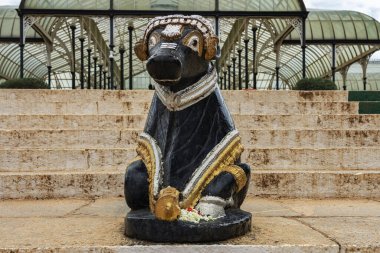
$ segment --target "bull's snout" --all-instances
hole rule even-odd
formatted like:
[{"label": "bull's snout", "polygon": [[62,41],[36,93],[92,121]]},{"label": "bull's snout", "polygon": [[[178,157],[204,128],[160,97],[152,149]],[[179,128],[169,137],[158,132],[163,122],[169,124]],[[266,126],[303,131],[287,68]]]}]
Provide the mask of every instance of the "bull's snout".
[{"label": "bull's snout", "polygon": [[160,55],[153,55],[148,61],[146,67],[147,65],[147,70],[152,78],[158,81],[177,81],[181,78],[182,70],[182,66],[181,61],[174,56],[172,55],[162,54],[158,54]]}]

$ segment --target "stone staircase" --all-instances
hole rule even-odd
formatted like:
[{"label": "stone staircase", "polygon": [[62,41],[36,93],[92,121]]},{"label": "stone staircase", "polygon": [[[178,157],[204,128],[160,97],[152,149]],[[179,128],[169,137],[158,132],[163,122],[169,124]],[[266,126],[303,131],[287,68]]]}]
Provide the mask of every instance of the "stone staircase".
[{"label": "stone staircase", "polygon": [[[128,161],[135,156],[134,148],[136,138],[142,130],[153,93],[149,91],[112,91],[90,90],[62,91],[32,90],[0,90],[0,199],[57,198],[74,198],[119,197],[123,195],[123,174]],[[240,133],[246,150],[242,158],[251,165],[253,174],[249,192],[250,196],[297,198],[363,198],[380,199],[380,114],[359,115],[359,102],[348,102],[348,92],[241,91],[227,91],[223,93]]]}]

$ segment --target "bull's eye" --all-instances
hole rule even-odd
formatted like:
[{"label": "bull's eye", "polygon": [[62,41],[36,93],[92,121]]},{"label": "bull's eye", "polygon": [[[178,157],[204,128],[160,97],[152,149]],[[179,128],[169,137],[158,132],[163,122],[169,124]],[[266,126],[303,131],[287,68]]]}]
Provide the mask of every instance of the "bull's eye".
[{"label": "bull's eye", "polygon": [[152,35],[151,33],[151,37],[150,35],[148,46],[149,50],[150,50],[160,41],[160,37],[158,33],[153,33]]},{"label": "bull's eye", "polygon": [[183,40],[183,44],[188,47],[190,48],[200,56],[202,55],[203,49],[203,42],[201,33],[197,31],[193,31],[188,34],[187,34]]},{"label": "bull's eye", "polygon": [[187,46],[190,47],[193,51],[198,52],[199,48],[198,49],[199,39],[197,36],[192,36],[194,37],[190,38]]}]

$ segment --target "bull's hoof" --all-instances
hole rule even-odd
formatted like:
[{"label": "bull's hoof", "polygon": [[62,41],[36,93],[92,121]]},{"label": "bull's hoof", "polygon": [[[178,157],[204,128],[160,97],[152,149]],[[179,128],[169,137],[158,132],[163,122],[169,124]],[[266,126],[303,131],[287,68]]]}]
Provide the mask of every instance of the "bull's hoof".
[{"label": "bull's hoof", "polygon": [[239,209],[230,209],[226,210],[226,216],[213,221],[203,221],[199,223],[195,223],[180,221],[170,222],[157,220],[149,210],[145,209],[143,210],[131,211],[125,219],[125,232],[126,236],[137,239],[158,242],[170,242],[174,243],[197,242],[206,242],[219,241],[228,239],[243,235],[251,230],[251,214]]}]

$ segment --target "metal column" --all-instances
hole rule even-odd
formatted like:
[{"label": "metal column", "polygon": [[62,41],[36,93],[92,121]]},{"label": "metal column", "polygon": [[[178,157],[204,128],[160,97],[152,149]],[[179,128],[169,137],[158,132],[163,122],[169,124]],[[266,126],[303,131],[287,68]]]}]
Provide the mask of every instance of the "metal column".
[{"label": "metal column", "polygon": [[249,87],[249,77],[248,60],[248,46],[249,40],[247,37],[245,40],[244,38],[245,50],[245,89],[248,89]]},{"label": "metal column", "polygon": [[134,23],[130,23],[128,24],[129,38],[129,89],[132,90],[133,88],[133,73],[132,50],[132,33],[134,29],[133,24]]},{"label": "metal column", "polygon": [[[98,57],[96,56],[93,57],[94,63],[94,89],[97,89],[97,63]],[[96,50],[95,48],[94,50]]]},{"label": "metal column", "polygon": [[99,68],[99,89],[102,89],[102,74],[103,64],[100,63],[98,66]]},{"label": "metal column", "polygon": [[306,78],[306,17],[305,17],[303,18],[302,19],[302,39],[301,43],[302,51],[302,77],[305,78]]},{"label": "metal column", "polygon": [[81,85],[81,89],[84,89],[84,71],[85,73],[84,66],[84,43],[85,39],[84,37],[80,37],[79,40],[80,40],[81,54],[81,72],[80,79]]},{"label": "metal column", "polygon": [[224,76],[224,90],[228,89],[227,88],[227,72],[224,68],[223,72]]},{"label": "metal column", "polygon": [[253,25],[252,29],[253,35],[253,89],[257,89],[257,80],[256,65],[256,61],[257,43],[257,29],[256,25]]},{"label": "metal column", "polygon": [[242,49],[239,48],[238,51],[238,78],[239,90],[242,90],[242,79],[241,64],[242,58],[241,60],[242,56],[241,58],[242,54]]},{"label": "metal column", "polygon": [[119,49],[120,57],[120,88],[121,90],[125,90],[125,86],[124,71],[124,55],[125,51],[124,47],[120,47]]},{"label": "metal column", "polygon": [[72,89],[76,89],[76,85],[75,81],[76,77],[75,78],[76,69],[76,65],[75,48],[75,33],[76,27],[75,23],[72,23],[70,26],[72,33],[72,52],[72,67],[71,72],[72,70]]},{"label": "metal column", "polygon": [[232,58],[233,66],[233,90],[237,89],[236,88],[236,57],[234,57]]},{"label": "metal column", "polygon": [[332,80],[335,84],[336,78],[336,45],[334,42],[332,45],[332,65],[331,69],[332,73]]},{"label": "metal column", "polygon": [[20,18],[20,42],[19,46],[20,48],[20,78],[24,78],[24,50],[25,46],[24,33],[24,16],[21,14],[19,14]]},{"label": "metal column", "polygon": [[[114,56],[113,52],[114,48],[114,16],[112,15],[110,15],[110,44],[109,46],[110,50],[109,61],[110,59],[109,80],[109,89],[114,89]],[[111,4],[112,3],[114,2],[111,0]]]},{"label": "metal column", "polygon": [[[88,55],[88,70],[87,85],[87,89],[91,89],[91,54],[92,50],[90,47],[87,49]],[[89,42],[90,44],[90,41]]]},{"label": "metal column", "polygon": [[228,73],[228,90],[231,90],[231,65],[229,64],[227,65]]}]

